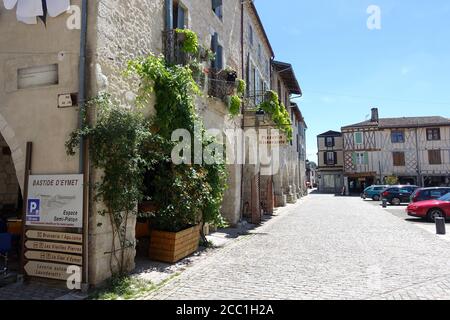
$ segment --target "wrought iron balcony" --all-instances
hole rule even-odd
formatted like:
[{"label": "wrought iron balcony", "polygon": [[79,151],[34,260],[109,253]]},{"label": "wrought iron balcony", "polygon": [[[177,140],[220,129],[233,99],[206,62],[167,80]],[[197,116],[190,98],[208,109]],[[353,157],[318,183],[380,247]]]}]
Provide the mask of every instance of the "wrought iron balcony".
[{"label": "wrought iron balcony", "polygon": [[183,46],[183,43],[185,39],[185,35],[181,33],[177,33],[175,29],[167,31],[163,31],[163,48],[164,56],[167,62],[171,64],[175,64],[184,65],[188,64],[192,57],[187,53],[182,50]]},{"label": "wrought iron balcony", "polygon": [[267,93],[269,92],[266,90],[259,90],[255,91],[251,91],[247,93],[243,100],[244,105],[244,109],[247,111],[256,111],[259,109],[259,105],[263,102],[267,100],[268,98]]},{"label": "wrought iron balcony", "polygon": [[221,99],[225,99],[225,97],[235,94],[236,86],[237,88],[236,79],[236,74],[230,74],[230,72],[225,70],[209,69],[208,76],[208,95]]}]

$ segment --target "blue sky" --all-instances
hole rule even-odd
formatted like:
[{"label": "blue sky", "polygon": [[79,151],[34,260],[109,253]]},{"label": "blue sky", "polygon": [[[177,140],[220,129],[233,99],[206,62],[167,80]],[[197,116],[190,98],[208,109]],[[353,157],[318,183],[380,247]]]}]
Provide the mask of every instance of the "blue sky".
[{"label": "blue sky", "polygon": [[[256,0],[255,3],[275,52],[277,60],[292,63],[303,91],[303,97],[297,100],[308,124],[307,148],[310,160],[316,161],[316,135],[329,130],[340,130],[341,126],[366,120],[372,107],[379,107],[380,117],[440,115],[450,118],[450,0],[421,1],[413,0]],[[381,30],[369,30],[366,25],[369,15],[366,11],[371,4],[381,8]]]}]

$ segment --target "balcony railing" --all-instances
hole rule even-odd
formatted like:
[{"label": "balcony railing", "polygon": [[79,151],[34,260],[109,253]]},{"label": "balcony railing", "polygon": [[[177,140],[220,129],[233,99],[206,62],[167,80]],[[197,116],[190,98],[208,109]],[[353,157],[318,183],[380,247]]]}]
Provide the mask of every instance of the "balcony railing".
[{"label": "balcony railing", "polygon": [[225,97],[235,94],[235,91],[237,86],[236,81],[236,77],[228,72],[224,70],[209,69],[208,76],[208,95],[221,99],[225,99]]},{"label": "balcony railing", "polygon": [[167,62],[171,64],[177,64],[184,65],[188,64],[191,59],[190,55],[182,50],[183,46],[183,43],[185,39],[185,35],[181,33],[177,33],[176,30],[170,30],[168,31],[163,31],[163,48],[164,56]]},{"label": "balcony railing", "polygon": [[260,90],[256,91],[252,91],[247,93],[243,100],[245,110],[248,111],[257,111],[259,107],[260,104],[268,99],[268,94],[267,96],[268,91],[264,90]]}]

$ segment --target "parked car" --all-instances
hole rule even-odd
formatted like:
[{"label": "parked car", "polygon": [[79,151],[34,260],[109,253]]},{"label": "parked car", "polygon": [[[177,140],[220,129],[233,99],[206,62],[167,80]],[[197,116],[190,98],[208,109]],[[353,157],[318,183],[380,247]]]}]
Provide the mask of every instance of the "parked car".
[{"label": "parked car", "polygon": [[399,205],[402,203],[409,203],[410,201],[411,196],[415,190],[419,188],[418,186],[408,185],[399,185],[397,186],[391,186],[387,188],[381,193],[382,199],[386,199],[390,204],[395,205]]},{"label": "parked car", "polygon": [[388,185],[373,185],[365,189],[361,196],[364,199],[371,199],[375,201],[379,201],[381,198],[381,192],[385,190],[385,189],[389,187]]},{"label": "parked car", "polygon": [[420,188],[415,191],[412,195],[411,198],[411,202],[416,202],[430,200],[438,199],[450,192],[450,187],[435,187],[433,188]]},{"label": "parked car", "polygon": [[409,216],[425,218],[430,221],[434,222],[437,217],[443,217],[445,218],[450,217],[450,193],[447,194],[438,199],[416,202],[412,203],[407,207],[406,211]]}]

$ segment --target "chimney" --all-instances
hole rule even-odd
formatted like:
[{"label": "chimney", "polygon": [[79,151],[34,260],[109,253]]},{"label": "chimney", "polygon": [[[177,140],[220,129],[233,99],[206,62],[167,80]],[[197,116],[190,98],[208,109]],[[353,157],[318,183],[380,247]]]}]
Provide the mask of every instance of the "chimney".
[{"label": "chimney", "polygon": [[371,111],[371,122],[378,122],[379,120],[379,115],[378,108],[372,108]]}]

